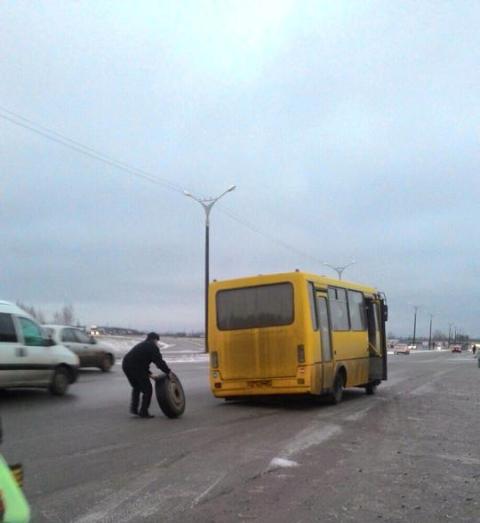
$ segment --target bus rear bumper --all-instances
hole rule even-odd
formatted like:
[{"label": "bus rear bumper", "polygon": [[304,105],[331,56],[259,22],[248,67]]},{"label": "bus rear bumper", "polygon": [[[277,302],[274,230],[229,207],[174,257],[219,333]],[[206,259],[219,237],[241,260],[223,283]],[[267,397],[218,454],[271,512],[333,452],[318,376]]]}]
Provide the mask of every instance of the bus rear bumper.
[{"label": "bus rear bumper", "polygon": [[228,380],[221,381],[217,380],[211,382],[211,390],[214,396],[218,398],[238,397],[279,395],[294,394],[307,394],[312,392],[310,385],[305,383],[305,379],[300,379],[296,377],[290,378],[261,379],[243,380]]}]

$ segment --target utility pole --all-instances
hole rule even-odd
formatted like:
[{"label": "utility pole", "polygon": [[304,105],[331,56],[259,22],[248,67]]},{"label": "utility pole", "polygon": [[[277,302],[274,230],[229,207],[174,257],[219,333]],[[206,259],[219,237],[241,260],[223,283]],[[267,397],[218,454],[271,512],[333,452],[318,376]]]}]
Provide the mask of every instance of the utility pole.
[{"label": "utility pole", "polygon": [[212,207],[220,198],[229,192],[233,191],[236,187],[234,184],[216,198],[205,198],[201,199],[196,197],[187,191],[184,191],[184,195],[191,198],[201,205],[205,212],[205,298],[205,352],[209,352],[208,343],[208,297],[209,275],[209,235],[210,223],[209,218]]}]

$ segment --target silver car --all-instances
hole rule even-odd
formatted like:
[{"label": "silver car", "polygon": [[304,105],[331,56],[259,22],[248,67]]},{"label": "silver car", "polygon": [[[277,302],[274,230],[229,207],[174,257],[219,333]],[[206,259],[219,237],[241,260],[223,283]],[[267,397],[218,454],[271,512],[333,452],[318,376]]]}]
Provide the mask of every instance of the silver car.
[{"label": "silver car", "polygon": [[60,343],[65,346],[77,355],[80,361],[80,367],[96,367],[100,369],[104,372],[110,371],[115,362],[115,357],[113,351],[108,345],[98,342],[96,338],[87,334],[84,330],[70,326],[58,325],[44,325],[43,327],[47,333],[56,343]]}]

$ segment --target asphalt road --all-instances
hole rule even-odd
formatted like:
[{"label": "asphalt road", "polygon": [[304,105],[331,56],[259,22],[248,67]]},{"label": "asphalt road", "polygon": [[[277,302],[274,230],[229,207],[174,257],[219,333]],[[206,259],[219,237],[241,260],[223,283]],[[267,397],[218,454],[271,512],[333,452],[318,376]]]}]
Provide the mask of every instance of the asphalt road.
[{"label": "asphalt road", "polygon": [[349,522],[370,523],[375,521],[436,522],[480,522],[480,392],[480,370],[471,354],[427,353],[389,357],[389,380],[381,385],[376,396],[366,396],[362,390],[347,390],[343,404],[333,406],[297,399],[255,402],[227,403],[215,399],[208,390],[206,361],[170,364],[182,380],[187,396],[187,409],[183,417],[173,421],[163,416],[156,405],[152,405],[156,418],[147,421],[128,415],[129,388],[118,365],[111,374],[85,370],[66,398],[55,398],[41,391],[10,391],[0,396],[0,405],[5,434],[2,451],[9,462],[22,461],[26,472],[25,490],[32,507],[35,522],[203,522]]}]

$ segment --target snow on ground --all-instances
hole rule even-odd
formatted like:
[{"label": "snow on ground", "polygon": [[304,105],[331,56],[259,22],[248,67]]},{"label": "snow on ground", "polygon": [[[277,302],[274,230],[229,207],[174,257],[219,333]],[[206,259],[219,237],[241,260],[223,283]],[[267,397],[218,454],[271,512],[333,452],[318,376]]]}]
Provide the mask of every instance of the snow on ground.
[{"label": "snow on ground", "polygon": [[[160,350],[164,359],[168,362],[183,363],[200,362],[204,362],[208,361],[208,354],[204,353],[203,342],[200,340],[192,340],[188,338],[175,340],[176,339],[167,339],[167,341],[160,341]],[[117,363],[121,363],[121,358],[135,345],[145,339],[144,337],[110,336],[99,336],[97,339],[99,343],[109,346],[114,352],[117,358]]]}]

